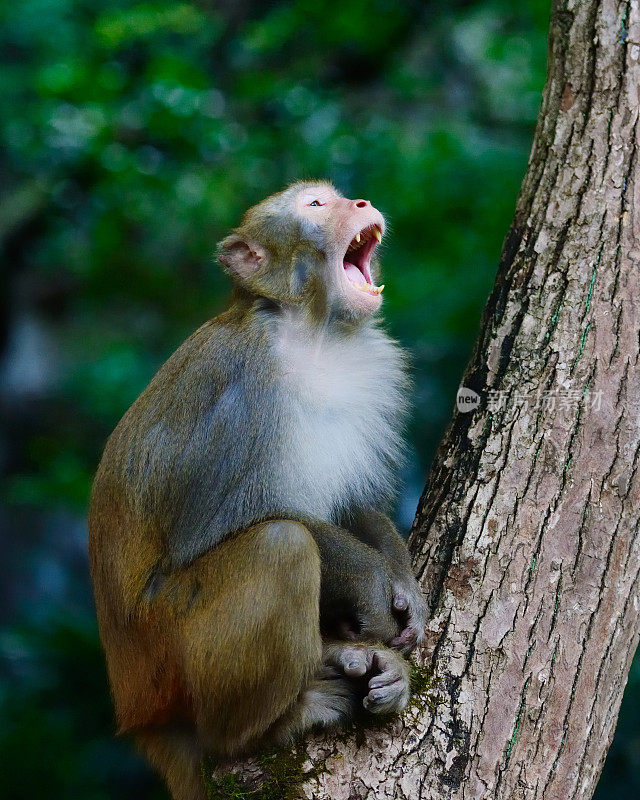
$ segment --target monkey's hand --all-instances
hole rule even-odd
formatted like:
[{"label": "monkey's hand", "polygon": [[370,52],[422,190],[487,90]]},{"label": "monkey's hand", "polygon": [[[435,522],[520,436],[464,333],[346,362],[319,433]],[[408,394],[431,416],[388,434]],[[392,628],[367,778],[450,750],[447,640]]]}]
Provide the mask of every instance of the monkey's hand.
[{"label": "monkey's hand", "polygon": [[427,615],[427,605],[418,583],[411,573],[409,573],[393,582],[393,592],[392,609],[401,626],[401,632],[389,642],[389,646],[406,654],[410,653],[423,639]]},{"label": "monkey's hand", "polygon": [[[323,581],[320,602],[320,619],[323,632],[326,637],[355,641],[378,641],[405,654],[410,653],[423,638],[426,615],[426,605],[418,583],[409,572],[387,570],[388,566],[381,563],[360,574],[327,573]],[[375,555],[382,562],[381,556]]]},{"label": "monkey's hand", "polygon": [[383,646],[363,644],[336,644],[325,646],[325,663],[336,668],[350,678],[366,680],[365,694],[362,703],[365,710],[373,714],[399,714],[406,708],[409,697],[409,666],[406,660],[397,653]]}]

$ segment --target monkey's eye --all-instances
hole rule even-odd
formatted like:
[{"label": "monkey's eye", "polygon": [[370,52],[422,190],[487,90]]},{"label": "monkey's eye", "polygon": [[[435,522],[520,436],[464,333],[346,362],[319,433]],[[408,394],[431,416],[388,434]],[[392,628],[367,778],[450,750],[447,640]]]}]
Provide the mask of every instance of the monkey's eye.
[{"label": "monkey's eye", "polygon": [[321,203],[320,201],[316,199],[309,203],[308,206],[315,207],[325,206],[325,203]]}]

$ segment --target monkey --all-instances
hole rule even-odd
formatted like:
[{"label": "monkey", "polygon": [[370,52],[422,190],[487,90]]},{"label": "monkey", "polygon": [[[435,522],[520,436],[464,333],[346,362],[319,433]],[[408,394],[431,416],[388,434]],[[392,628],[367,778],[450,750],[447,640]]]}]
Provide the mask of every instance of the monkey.
[{"label": "monkey", "polygon": [[195,331],[161,367],[109,436],[92,487],[89,511],[89,553],[98,622],[120,734],[131,734],[165,781],[174,800],[204,800],[201,765],[204,753],[224,759],[289,743],[311,729],[343,726],[358,716],[400,713],[408,702],[409,686],[407,654],[416,646],[424,630],[425,604],[412,572],[406,545],[384,512],[393,496],[396,466],[400,461],[407,385],[404,355],[378,324],[383,286],[375,284],[379,268],[376,250],[386,229],[383,215],[367,201],[346,199],[330,183],[311,181],[294,184],[246,211],[239,227],[220,242],[217,257],[233,282],[230,308]]}]

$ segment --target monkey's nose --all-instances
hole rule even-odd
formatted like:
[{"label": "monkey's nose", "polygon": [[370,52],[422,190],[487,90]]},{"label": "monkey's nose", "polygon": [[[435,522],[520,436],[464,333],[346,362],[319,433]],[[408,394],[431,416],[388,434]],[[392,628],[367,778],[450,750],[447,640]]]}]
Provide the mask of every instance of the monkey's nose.
[{"label": "monkey's nose", "polygon": [[354,207],[359,208],[366,208],[371,206],[370,202],[366,200],[362,199],[358,199],[353,201],[353,203]]}]

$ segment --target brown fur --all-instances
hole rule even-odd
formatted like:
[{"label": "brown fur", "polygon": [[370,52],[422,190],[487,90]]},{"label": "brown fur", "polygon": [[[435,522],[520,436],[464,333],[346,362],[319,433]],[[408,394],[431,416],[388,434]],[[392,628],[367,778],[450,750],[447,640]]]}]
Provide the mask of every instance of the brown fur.
[{"label": "brown fur", "polygon": [[[200,557],[188,567],[177,570],[164,579],[152,601],[142,599],[128,615],[104,606],[100,570],[94,570],[99,617],[120,732],[133,732],[144,727],[177,720],[192,722],[215,753],[232,754],[262,733],[286,711],[320,664],[321,644],[318,621],[320,571],[318,550],[311,535],[303,526],[286,521],[259,524]],[[92,516],[92,555],[100,548],[100,519]],[[113,563],[118,572],[117,552],[112,553]],[[253,653],[251,658],[237,658],[240,653]],[[152,561],[139,574],[149,574]]]}]

